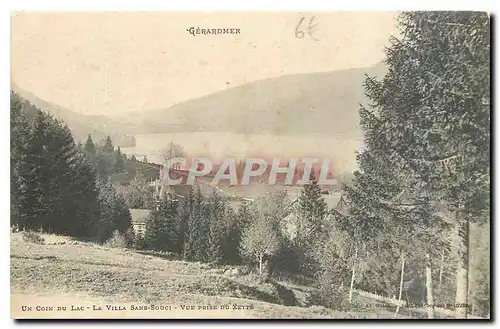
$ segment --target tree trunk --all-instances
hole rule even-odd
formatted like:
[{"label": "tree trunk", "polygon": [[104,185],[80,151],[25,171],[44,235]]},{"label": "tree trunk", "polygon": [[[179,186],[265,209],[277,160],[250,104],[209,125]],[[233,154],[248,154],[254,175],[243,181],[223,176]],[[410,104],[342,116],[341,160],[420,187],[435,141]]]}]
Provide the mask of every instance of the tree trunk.
[{"label": "tree trunk", "polygon": [[355,275],[357,258],[357,249],[356,247],[355,255],[353,260],[352,271],[351,281],[350,285],[349,298],[349,303],[352,303],[353,292],[353,288],[355,279]]},{"label": "tree trunk", "polygon": [[444,269],[444,259],[445,251],[444,248],[441,257],[440,267],[439,276],[439,280],[438,287],[439,291],[441,291],[442,285],[442,281]]},{"label": "tree trunk", "polygon": [[264,257],[260,256],[259,257],[259,275],[262,276],[262,258]]},{"label": "tree trunk", "polygon": [[396,318],[400,308],[402,295],[403,287],[404,276],[405,260],[405,256],[403,250],[401,253],[402,265],[401,270],[400,281],[399,294],[397,307],[394,316],[394,318]]},{"label": "tree trunk", "polygon": [[457,259],[456,282],[456,293],[455,304],[456,318],[467,318],[468,306],[468,289],[469,255],[469,223],[468,218],[464,218],[459,215],[457,225],[457,236],[458,234],[457,243],[457,251],[458,255]]},{"label": "tree trunk", "polygon": [[433,294],[432,273],[431,260],[429,252],[427,252],[426,255],[426,284],[427,306],[427,312],[429,320],[434,318],[434,303]]}]

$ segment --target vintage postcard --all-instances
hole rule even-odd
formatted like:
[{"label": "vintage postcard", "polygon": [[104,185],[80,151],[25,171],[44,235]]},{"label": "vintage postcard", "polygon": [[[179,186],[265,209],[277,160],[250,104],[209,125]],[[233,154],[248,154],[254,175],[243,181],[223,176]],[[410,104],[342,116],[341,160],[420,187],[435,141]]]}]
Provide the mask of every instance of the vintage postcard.
[{"label": "vintage postcard", "polygon": [[490,14],[483,12],[317,12],[18,12],[11,15],[11,79],[10,104],[11,166],[11,248],[10,252],[11,316],[16,319],[176,319],[180,318],[275,319],[490,319]]}]

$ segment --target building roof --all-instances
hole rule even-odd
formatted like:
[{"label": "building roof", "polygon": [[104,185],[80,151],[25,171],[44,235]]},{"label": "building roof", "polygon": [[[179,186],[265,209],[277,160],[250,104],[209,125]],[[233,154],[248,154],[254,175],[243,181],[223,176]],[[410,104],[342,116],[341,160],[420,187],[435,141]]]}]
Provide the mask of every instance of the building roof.
[{"label": "building roof", "polygon": [[140,223],[144,223],[147,219],[150,213],[150,210],[144,209],[130,209],[131,217],[132,217],[132,221],[133,225],[135,223],[139,224]]}]

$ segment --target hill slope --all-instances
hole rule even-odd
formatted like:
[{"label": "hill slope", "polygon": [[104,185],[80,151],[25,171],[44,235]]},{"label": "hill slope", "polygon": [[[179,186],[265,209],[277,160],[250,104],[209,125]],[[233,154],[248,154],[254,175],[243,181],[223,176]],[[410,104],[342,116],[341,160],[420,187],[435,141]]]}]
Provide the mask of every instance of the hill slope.
[{"label": "hill slope", "polygon": [[12,82],[11,89],[23,98],[28,101],[39,109],[49,112],[57,118],[62,120],[68,125],[77,141],[84,141],[87,137],[89,133],[92,134],[94,141],[100,141],[110,134],[114,143],[119,146],[134,146],[135,142],[134,137],[128,133],[131,129],[130,125],[121,123],[102,115],[87,115],[78,113],[58,105],[44,100],[28,91],[24,90]]},{"label": "hill slope", "polygon": [[[136,147],[136,138],[149,136],[155,140],[160,138],[154,134],[163,133],[177,133],[212,132],[235,133],[241,136],[248,134],[267,136],[295,136],[300,139],[307,136],[320,136],[329,140],[333,137],[338,142],[344,143],[361,140],[361,133],[359,128],[358,109],[360,103],[366,103],[363,86],[365,75],[381,77],[387,70],[383,64],[371,67],[328,72],[292,75],[262,80],[225,90],[199,98],[183,102],[168,108],[122,113],[109,116],[80,114],[42,99],[31,93],[20,88],[13,83],[12,89],[39,108],[47,110],[67,123],[77,140],[84,140],[90,132],[97,142],[109,134],[117,145],[124,147]],[[234,141],[217,139],[217,144],[230,143]],[[134,153],[146,153],[141,148]]]},{"label": "hill slope", "polygon": [[133,123],[136,127],[135,134],[178,132],[217,131],[256,134],[325,134],[350,139],[359,139],[358,114],[358,105],[365,102],[363,83],[366,74],[373,76],[382,76],[385,72],[385,66],[381,64],[374,67],[285,76],[258,81],[229,89],[199,98],[180,103],[168,108],[115,115],[118,121]]},{"label": "hill slope", "polygon": [[[286,287],[278,282],[255,284],[255,277],[227,275],[224,267],[213,267],[205,264],[171,260],[122,249],[111,249],[84,243],[78,243],[55,236],[44,237],[47,244],[41,245],[23,241],[20,233],[13,233],[11,241],[11,285],[12,315],[17,318],[85,317],[100,318],[126,317],[131,318],[176,318],[180,317],[203,318],[349,318],[390,317],[391,313],[387,311],[369,312],[358,311],[344,312],[336,311],[317,306],[301,305],[301,297],[309,291],[307,287]],[[34,306],[32,312],[21,311],[21,305],[33,306],[37,305],[54,306],[53,312],[36,312]],[[72,306],[84,307],[85,313],[65,311],[57,312],[56,306]],[[119,312],[107,310],[106,305],[127,307],[126,311]],[[151,305],[172,306],[167,310],[159,310],[151,309]],[[131,305],[147,306],[145,310],[136,311],[132,310]],[[191,305],[195,308],[189,311],[183,310],[182,305]],[[203,306],[219,306],[218,310],[208,310]],[[230,305],[229,310],[221,310],[219,305]],[[102,307],[102,311],[93,311],[93,306]],[[235,310],[233,304],[244,309]]]}]

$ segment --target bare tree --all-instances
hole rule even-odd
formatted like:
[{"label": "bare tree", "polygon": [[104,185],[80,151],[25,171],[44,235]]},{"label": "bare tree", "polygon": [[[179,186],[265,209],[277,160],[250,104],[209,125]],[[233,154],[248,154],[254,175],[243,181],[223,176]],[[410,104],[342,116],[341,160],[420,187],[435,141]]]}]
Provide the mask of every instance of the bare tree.
[{"label": "bare tree", "polygon": [[172,141],[171,140],[167,147],[163,148],[161,152],[166,159],[169,160],[176,157],[185,157],[186,153],[183,146],[179,144],[177,144]]}]

